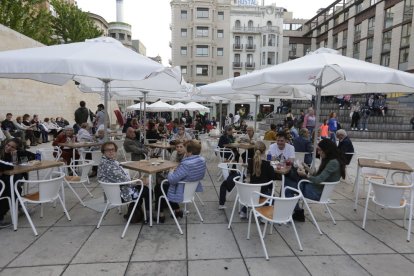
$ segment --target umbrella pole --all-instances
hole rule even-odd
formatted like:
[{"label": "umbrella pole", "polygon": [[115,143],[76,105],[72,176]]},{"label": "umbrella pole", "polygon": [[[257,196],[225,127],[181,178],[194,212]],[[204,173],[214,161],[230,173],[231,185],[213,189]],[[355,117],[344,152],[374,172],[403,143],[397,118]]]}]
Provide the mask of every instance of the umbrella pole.
[{"label": "umbrella pole", "polygon": [[[319,122],[321,105],[321,100],[322,80],[322,75],[318,80],[316,87],[316,91],[315,108],[315,126],[314,131],[312,135],[314,140],[313,141],[313,150],[312,157],[314,161],[316,160],[316,150],[318,142],[318,132],[320,124]],[[317,162],[312,162],[312,168],[315,168],[315,163]]]},{"label": "umbrella pole", "polygon": [[143,132],[144,140],[144,144],[146,144],[146,97],[148,92],[146,91],[141,92],[143,93],[144,97],[144,104],[143,121]]},{"label": "umbrella pole", "polygon": [[256,134],[257,125],[257,121],[258,107],[258,103],[259,95],[255,95],[255,115],[254,119],[255,117],[254,124],[254,131]]},{"label": "umbrella pole", "polygon": [[219,111],[220,116],[219,121],[220,130],[223,128],[222,123],[222,100],[219,101],[219,105],[220,113]]},{"label": "umbrella pole", "polygon": [[104,107],[105,105],[104,112],[105,112],[104,117],[104,133],[105,131],[104,140],[107,141],[108,141],[107,122],[109,118],[108,119],[107,113],[109,109],[108,106],[108,100],[109,88],[109,84],[110,80],[105,79],[104,81],[103,79],[104,85]]}]

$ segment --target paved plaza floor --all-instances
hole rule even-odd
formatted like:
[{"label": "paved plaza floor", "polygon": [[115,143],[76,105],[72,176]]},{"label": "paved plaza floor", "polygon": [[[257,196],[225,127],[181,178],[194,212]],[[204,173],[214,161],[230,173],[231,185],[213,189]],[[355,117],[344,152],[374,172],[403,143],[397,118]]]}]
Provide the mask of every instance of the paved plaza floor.
[{"label": "paved plaza floor", "polygon": [[[359,200],[358,211],[354,211],[352,185],[356,172],[356,157],[348,168],[349,177],[338,186],[334,193],[332,208],[337,224],[333,224],[322,207],[312,206],[323,233],[319,234],[307,215],[305,223],[296,223],[304,251],[299,251],[291,225],[275,225],[273,234],[265,237],[270,260],[266,261],[259,239],[256,226],[252,224],[251,240],[246,240],[247,222],[236,217],[229,231],[227,227],[235,194],[229,196],[226,211],[218,210],[218,193],[220,184],[217,180],[217,160],[209,154],[210,149],[204,148],[203,155],[212,157],[208,162],[208,170],[203,181],[205,191],[200,195],[205,205],[198,204],[205,223],[200,222],[193,207],[189,206],[190,213],[180,220],[185,235],[180,235],[172,219],[167,216],[166,223],[151,227],[143,224],[131,225],[124,239],[120,238],[125,222],[122,215],[115,210],[110,211],[99,230],[95,228],[101,214],[80,205],[70,190],[66,189],[66,203],[73,221],[68,221],[60,207],[45,206],[44,218],[39,218],[40,208],[35,208],[32,217],[40,235],[35,237],[25,217],[19,217],[19,225],[16,233],[10,228],[0,229],[0,275],[190,275],[326,275],[412,275],[414,270],[414,240],[406,242],[406,230],[402,228],[403,210],[379,210],[376,219],[373,212],[369,211],[366,230],[361,229],[364,199]],[[414,143],[376,142],[354,142],[359,157],[377,157],[379,153],[386,153],[388,159],[404,161],[414,168]],[[101,196],[102,192],[94,177],[91,184],[94,196]],[[90,199],[84,189],[77,186],[77,190],[84,200]]]}]

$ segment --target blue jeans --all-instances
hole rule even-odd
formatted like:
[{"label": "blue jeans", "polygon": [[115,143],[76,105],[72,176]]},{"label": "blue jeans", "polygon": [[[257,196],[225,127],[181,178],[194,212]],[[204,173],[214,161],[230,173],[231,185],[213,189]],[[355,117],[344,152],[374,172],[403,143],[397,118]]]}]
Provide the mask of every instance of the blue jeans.
[{"label": "blue jeans", "polygon": [[[304,197],[308,198],[312,200],[319,200],[321,196],[322,192],[318,191],[320,190],[315,189],[316,184],[310,183],[311,182],[306,182],[301,185],[301,191]],[[294,183],[293,181],[286,181],[289,178],[286,178],[285,181],[285,186],[288,186],[297,189],[298,187],[298,183]],[[294,191],[287,189],[285,195],[287,197],[291,197],[295,196],[295,195]],[[295,211],[300,210],[302,210],[301,209],[298,204],[295,207]]]}]

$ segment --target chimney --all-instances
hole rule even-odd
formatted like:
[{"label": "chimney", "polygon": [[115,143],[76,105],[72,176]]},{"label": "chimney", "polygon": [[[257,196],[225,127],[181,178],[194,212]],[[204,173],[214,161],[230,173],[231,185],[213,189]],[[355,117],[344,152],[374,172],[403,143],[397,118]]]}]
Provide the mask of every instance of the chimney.
[{"label": "chimney", "polygon": [[124,22],[123,19],[123,0],[116,0],[116,21],[119,22]]}]

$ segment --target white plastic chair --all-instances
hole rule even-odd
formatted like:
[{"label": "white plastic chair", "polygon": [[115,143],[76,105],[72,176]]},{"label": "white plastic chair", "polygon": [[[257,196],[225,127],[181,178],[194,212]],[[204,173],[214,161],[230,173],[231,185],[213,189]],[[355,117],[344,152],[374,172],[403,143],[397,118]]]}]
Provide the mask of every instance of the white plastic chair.
[{"label": "white plastic chair", "polygon": [[[179,182],[177,185],[180,183],[184,185],[184,190],[183,201],[179,203],[183,203],[185,204],[189,203],[193,203],[194,206],[201,221],[203,223],[203,219],[197,206],[194,199],[195,194],[199,181],[195,181],[197,182]],[[158,224],[159,220],[161,200],[164,199],[173,217],[178,229],[181,235],[183,232],[172,208],[168,200],[166,191],[164,191],[164,185],[168,180],[166,179],[161,182],[161,189],[162,195],[159,199],[158,203],[157,222]]]},{"label": "white plastic chair", "polygon": [[2,181],[0,179],[0,200],[7,200],[9,205],[10,210],[12,208],[11,205],[12,207],[11,202],[11,198],[7,196],[2,196],[3,193],[5,189],[5,185],[7,185]]},{"label": "white plastic chair", "polygon": [[[253,193],[251,198],[252,212],[254,216],[259,235],[266,259],[269,260],[269,258],[264,240],[266,232],[267,224],[269,223],[271,224],[270,231],[272,231],[272,224],[286,224],[290,222],[294,231],[299,247],[300,251],[304,251],[303,250],[295,225],[295,224],[292,218],[292,214],[297,203],[302,196],[301,192],[299,190],[289,187],[285,187],[282,192],[283,197],[278,197],[270,196],[256,192]],[[291,190],[298,194],[297,196],[285,198],[285,192],[287,189]],[[256,197],[261,197],[267,199],[264,203],[256,205],[254,201]],[[264,228],[262,232],[261,230],[260,223],[259,218],[265,222]],[[273,202],[273,205],[267,206],[263,206],[268,202]]]},{"label": "white plastic chair", "polygon": [[228,229],[230,229],[237,203],[246,207],[247,209],[249,221],[248,222],[248,228],[247,239],[251,238],[250,237],[250,226],[251,224],[252,208],[249,212],[249,208],[251,208],[254,206],[261,206],[267,203],[272,203],[266,199],[264,201],[259,199],[261,198],[257,194],[251,195],[255,192],[259,193],[262,186],[272,185],[272,189],[271,194],[272,196],[274,193],[274,183],[272,180],[268,182],[264,183],[253,184],[249,183],[244,183],[240,181],[240,177],[235,177],[234,180],[237,192],[237,195],[233,207],[230,219],[228,226]]},{"label": "white plastic chair", "polygon": [[[307,198],[302,193],[303,197],[303,201],[307,208],[316,227],[321,235],[322,235],[322,233],[316,220],[309,206],[309,204],[320,204],[324,205],[330,216],[330,217],[336,226],[336,222],[332,213],[328,205],[332,203],[330,199],[331,196],[336,186],[336,185],[340,183],[340,181],[335,181],[337,182],[322,182],[319,184],[324,186],[320,199],[318,201]],[[303,183],[310,183],[310,181],[308,180],[301,180],[298,184],[298,189],[301,190],[301,187]]]},{"label": "white plastic chair", "polygon": [[77,194],[72,185],[75,184],[81,184],[86,190],[91,197],[93,197],[93,195],[89,190],[86,185],[86,184],[90,184],[89,178],[89,174],[91,170],[95,163],[91,160],[85,160],[81,161],[78,161],[78,164],[70,164],[72,165],[62,167],[62,169],[70,170],[72,172],[72,176],[68,175],[65,176],[64,181],[67,185],[72,191],[78,199],[83,206],[85,206],[84,202],[82,200],[78,194]]},{"label": "white plastic chair", "polygon": [[[137,207],[139,200],[141,197],[144,187],[143,180],[137,179],[126,182],[114,183],[109,183],[98,181],[102,187],[106,196],[107,200],[104,211],[103,212],[97,225],[97,229],[99,229],[103,219],[111,207],[118,207],[129,204],[135,204],[128,219],[124,229],[121,235],[121,238],[124,238],[125,235],[133,215]],[[122,202],[120,194],[120,185],[130,185],[141,186],[141,188],[137,199],[127,202]],[[146,221],[146,216],[145,203],[144,206],[144,218]]]},{"label": "white plastic chair", "polygon": [[400,209],[404,208],[404,227],[406,227],[406,221],[407,207],[409,210],[409,221],[407,235],[407,241],[410,241],[413,211],[413,202],[414,192],[413,188],[414,184],[412,183],[406,186],[402,186],[380,183],[370,179],[368,181],[369,184],[368,193],[366,200],[362,228],[365,229],[366,219],[369,202],[370,198],[375,205],[375,210],[374,212],[376,216],[376,206],[378,205],[384,208]]},{"label": "white plastic chair", "polygon": [[[51,179],[41,180],[20,180],[16,182],[15,187],[15,192],[17,196],[15,213],[16,215],[15,220],[17,225],[18,219],[17,213],[18,209],[18,205],[19,201],[36,237],[38,234],[29,213],[28,212],[25,205],[27,203],[40,204],[41,208],[40,217],[43,218],[43,203],[54,203],[58,199],[61,204],[64,211],[69,222],[71,219],[59,192],[63,185],[62,184],[65,174],[61,172],[52,172]],[[24,195],[19,194],[18,185],[26,183],[30,186],[38,186],[38,192],[36,193]]]}]

